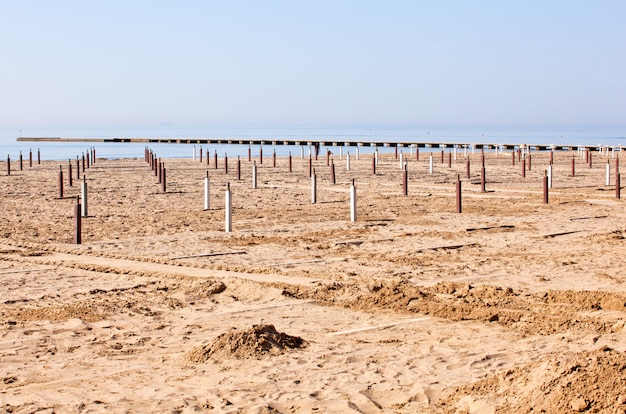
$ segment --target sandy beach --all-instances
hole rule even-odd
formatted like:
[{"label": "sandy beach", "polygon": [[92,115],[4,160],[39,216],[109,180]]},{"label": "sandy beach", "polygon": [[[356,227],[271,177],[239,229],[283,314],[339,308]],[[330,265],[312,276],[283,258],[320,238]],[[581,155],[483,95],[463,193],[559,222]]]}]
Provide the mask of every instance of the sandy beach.
[{"label": "sandy beach", "polygon": [[[313,161],[317,182],[317,201],[312,203],[307,157],[293,156],[291,173],[285,156],[273,163],[269,146],[261,164],[256,147],[257,188],[252,188],[252,162],[241,158],[241,181],[236,177],[237,159],[229,159],[228,174],[221,156],[215,161],[163,158],[168,186],[165,193],[141,153],[134,159],[99,159],[83,173],[69,185],[67,162],[47,161],[21,169],[14,161],[8,176],[5,161],[0,162],[1,219],[0,276],[3,286],[0,304],[0,400],[6,413],[191,412],[257,413],[427,413],[626,412],[626,256],[626,203],[615,194],[616,153],[594,154],[591,168],[576,151],[555,152],[548,204],[543,200],[543,179],[550,152],[533,152],[531,168],[523,177],[521,161],[515,154],[485,152],[486,192],[481,192],[480,153],[470,154],[470,178],[466,177],[466,158],[460,153],[450,163],[434,151],[431,175],[428,152],[402,154],[408,170],[408,195],[403,195],[403,171],[393,151],[382,153],[372,175],[372,154],[351,155],[349,172],[345,153],[331,147],[336,179],[333,185],[325,154]],[[82,244],[74,244],[74,209],[84,175],[88,188],[88,216],[82,218]],[[225,192],[229,184],[232,194],[232,232],[225,232]],[[350,221],[350,186],[354,179],[357,197],[357,221]],[[462,185],[462,213],[456,213],[455,190],[458,175]],[[209,171],[211,208],[204,210],[204,179]],[[64,173],[64,197],[59,199],[59,165]],[[607,161],[610,167],[610,184],[605,185]]]}]

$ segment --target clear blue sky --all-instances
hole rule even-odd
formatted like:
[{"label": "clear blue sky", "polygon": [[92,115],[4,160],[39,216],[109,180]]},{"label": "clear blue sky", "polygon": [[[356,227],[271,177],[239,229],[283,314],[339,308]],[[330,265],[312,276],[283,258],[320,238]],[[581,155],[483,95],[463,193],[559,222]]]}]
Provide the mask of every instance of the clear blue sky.
[{"label": "clear blue sky", "polygon": [[141,125],[168,122],[174,125],[500,125],[626,126],[626,1],[533,0],[527,1],[365,1],[295,1],[131,1],[60,1],[0,0],[0,125]]}]

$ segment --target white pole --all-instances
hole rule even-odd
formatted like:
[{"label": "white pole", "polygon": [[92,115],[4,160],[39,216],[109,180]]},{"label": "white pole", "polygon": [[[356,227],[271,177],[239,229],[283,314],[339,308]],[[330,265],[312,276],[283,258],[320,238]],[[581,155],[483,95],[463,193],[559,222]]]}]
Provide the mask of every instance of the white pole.
[{"label": "white pole", "polygon": [[209,210],[210,208],[210,184],[209,180],[208,171],[207,170],[207,175],[205,179],[204,180],[204,210]]},{"label": "white pole", "polygon": [[356,222],[357,218],[357,212],[356,207],[357,203],[356,198],[356,188],[353,179],[351,187],[350,188],[350,212],[351,222]]},{"label": "white pole", "polygon": [[193,145],[193,161],[197,160],[196,159],[196,147],[197,146]]},{"label": "white pole", "polygon": [[429,158],[429,173],[432,174],[433,172],[433,158],[432,153]]},{"label": "white pole", "polygon": [[467,155],[467,145],[464,145],[464,156],[466,159]]},{"label": "white pole", "polygon": [[607,160],[606,167],[606,186],[609,186],[610,184],[610,164]]},{"label": "white pole", "polygon": [[230,189],[230,183],[228,183],[226,192],[225,197],[225,231],[228,232],[232,232],[232,197]]},{"label": "white pole", "polygon": [[301,145],[301,159],[304,159],[304,146]]},{"label": "white pole", "polygon": [[475,146],[476,145],[472,144],[472,154],[475,154]]},{"label": "white pole", "polygon": [[553,170],[553,166],[551,165],[549,165],[547,170],[548,182],[548,188],[552,188],[552,183],[553,173],[552,175]]},{"label": "white pole", "polygon": [[403,153],[401,150],[400,155],[400,169],[403,169],[404,164],[403,157]]},{"label": "white pole", "polygon": [[359,160],[360,158],[359,149],[358,145],[355,147],[356,151],[356,160]]},{"label": "white pole", "polygon": [[350,171],[350,153],[348,152],[346,156],[346,167],[347,171]]},{"label": "white pole", "polygon": [[88,215],[88,209],[87,205],[88,191],[87,187],[86,178],[84,174],[83,177],[83,181],[81,184],[81,213],[82,217],[87,217]]},{"label": "white pole", "polygon": [[455,143],[453,150],[453,158],[455,162],[457,159],[457,146]]},{"label": "white pole", "polygon": [[317,193],[316,175],[314,171],[311,176],[311,203],[314,204],[316,203]]},{"label": "white pole", "polygon": [[375,151],[375,165],[378,166],[378,148],[376,148]]},{"label": "white pole", "polygon": [[255,160],[252,169],[252,187],[253,189],[257,189],[257,167],[256,162]]},{"label": "white pole", "polygon": [[339,149],[339,156],[340,160],[343,159],[343,155],[342,146],[340,146]]}]

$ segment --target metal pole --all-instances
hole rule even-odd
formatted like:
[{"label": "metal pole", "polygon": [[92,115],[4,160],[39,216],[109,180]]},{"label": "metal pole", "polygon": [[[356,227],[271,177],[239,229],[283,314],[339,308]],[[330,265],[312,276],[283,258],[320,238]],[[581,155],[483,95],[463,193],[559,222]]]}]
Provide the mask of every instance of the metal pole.
[{"label": "metal pole", "polygon": [[62,166],[60,166],[58,183],[59,189],[59,199],[62,199],[63,197],[63,175]]},{"label": "metal pole", "polygon": [[456,212],[461,214],[462,210],[461,191],[461,185],[460,176],[461,175],[457,174],[456,189]]},{"label": "metal pole", "polygon": [[548,204],[548,170],[544,170],[543,175],[543,202],[544,204]]},{"label": "metal pole", "polygon": [[357,220],[357,204],[356,189],[355,184],[353,178],[352,183],[352,184],[350,188],[350,194],[351,222],[356,222]]},{"label": "metal pole", "polygon": [[317,200],[317,182],[316,178],[315,169],[311,177],[311,204],[315,204]]},{"label": "metal pole", "polygon": [[227,188],[225,196],[225,231],[228,232],[232,232],[232,196],[230,188],[230,183],[227,183]]},{"label": "metal pole", "polygon": [[204,210],[209,210],[210,208],[210,186],[209,173],[207,170],[206,175],[206,176],[204,180]]},{"label": "metal pole", "polygon": [[254,163],[252,167],[252,188],[255,189],[257,188],[257,168],[256,161],[254,161]]},{"label": "metal pole", "polygon": [[82,226],[81,219],[81,206],[77,197],[77,202],[74,206],[74,243],[77,244],[81,244],[82,240],[81,239]]},{"label": "metal pole", "polygon": [[87,176],[83,175],[83,180],[81,184],[81,190],[82,206],[81,213],[83,217],[87,217],[88,215],[88,189],[86,181],[86,177]]}]

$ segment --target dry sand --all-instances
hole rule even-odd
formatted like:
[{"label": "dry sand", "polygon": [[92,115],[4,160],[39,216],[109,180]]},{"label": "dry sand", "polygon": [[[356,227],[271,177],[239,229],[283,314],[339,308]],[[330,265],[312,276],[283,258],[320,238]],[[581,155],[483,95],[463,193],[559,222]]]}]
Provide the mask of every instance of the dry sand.
[{"label": "dry sand", "polygon": [[[207,163],[188,159],[166,159],[168,193],[163,193],[144,159],[99,160],[85,172],[89,189],[89,216],[82,219],[82,245],[73,244],[73,206],[81,187],[65,183],[64,199],[58,199],[58,162],[46,161],[20,171],[14,163],[10,177],[1,162],[0,279],[3,285],[0,306],[0,398],[5,412],[219,412],[298,413],[321,412],[401,413],[494,412],[623,412],[626,407],[625,267],[626,203],[615,198],[614,159],[594,153],[592,169],[574,152],[556,152],[549,204],[543,204],[542,180],[549,153],[533,153],[531,170],[522,178],[519,161],[512,167],[510,154],[486,153],[487,193],[480,193],[479,154],[471,155],[471,178],[465,179],[465,159],[459,156],[450,169],[434,152],[434,173],[429,175],[428,154],[422,151],[420,162],[408,155],[409,196],[402,195],[402,171],[393,153],[382,154],[376,175],[371,175],[372,155],[351,156],[351,172],[335,153],[336,184],[331,183],[325,156],[314,162],[318,179],[318,202],[312,205],[308,161],[294,156],[292,174],[287,171],[287,158],[280,158],[275,168],[267,156],[259,167],[258,189],[251,189],[251,164],[242,159],[242,181],[236,181],[236,160],[230,159],[229,174],[210,163],[211,210],[203,211],[203,184]],[[233,233],[224,232],[224,190],[229,182],[233,193]],[[349,184],[355,178],[358,198],[358,221],[350,223]],[[463,213],[455,212],[455,182],[459,173],[463,182]],[[605,164],[611,161],[611,186],[605,186]],[[569,176],[572,156],[577,160],[576,177]]]}]

